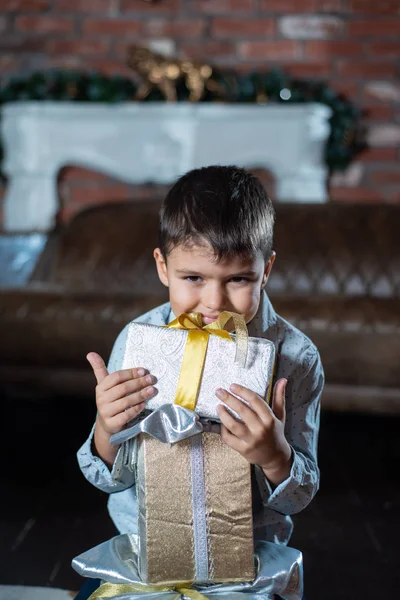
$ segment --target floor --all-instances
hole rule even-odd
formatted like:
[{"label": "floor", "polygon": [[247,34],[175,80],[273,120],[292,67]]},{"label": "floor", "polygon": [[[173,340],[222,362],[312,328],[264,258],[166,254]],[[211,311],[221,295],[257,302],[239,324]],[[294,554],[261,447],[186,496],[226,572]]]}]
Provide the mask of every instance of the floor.
[{"label": "floor", "polygon": [[53,587],[33,586],[24,586],[4,585],[0,584],[0,600],[73,600],[75,593],[65,590],[57,589]]},{"label": "floor", "polygon": [[[93,406],[86,401],[57,398],[33,401],[2,397],[1,402],[1,437],[2,475],[0,479],[2,507],[0,518],[0,584],[49,586],[77,591],[83,580],[70,568],[71,558],[114,535],[115,531],[106,511],[106,496],[89,485],[80,474],[75,461],[75,451],[84,440],[94,416]],[[305,567],[305,588],[307,600],[398,600],[400,584],[400,554],[399,550],[400,498],[399,470],[400,458],[400,417],[343,414],[323,412],[320,441],[321,489],[311,505],[295,518],[295,532],[290,545],[303,550]]]}]

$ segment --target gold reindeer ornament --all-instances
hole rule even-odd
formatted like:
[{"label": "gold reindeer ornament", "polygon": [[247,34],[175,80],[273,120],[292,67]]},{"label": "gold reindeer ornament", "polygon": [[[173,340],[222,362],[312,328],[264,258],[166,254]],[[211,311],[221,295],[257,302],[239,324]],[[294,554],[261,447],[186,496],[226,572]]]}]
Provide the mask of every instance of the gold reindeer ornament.
[{"label": "gold reindeer ornament", "polygon": [[144,100],[154,88],[159,89],[168,102],[177,102],[177,96],[176,87],[179,80],[183,79],[189,91],[189,101],[198,102],[203,96],[206,89],[219,92],[217,83],[210,80],[213,73],[212,67],[206,64],[192,61],[175,59],[158,54],[146,48],[137,46],[130,46],[128,53],[128,65],[141,76],[142,81],[137,91],[135,100]]}]

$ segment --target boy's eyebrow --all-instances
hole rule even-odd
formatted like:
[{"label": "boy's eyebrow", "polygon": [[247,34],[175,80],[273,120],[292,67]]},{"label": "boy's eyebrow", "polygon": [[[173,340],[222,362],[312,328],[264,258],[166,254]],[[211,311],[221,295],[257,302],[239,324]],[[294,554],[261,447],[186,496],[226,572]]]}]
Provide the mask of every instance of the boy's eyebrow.
[{"label": "boy's eyebrow", "polygon": [[[251,277],[257,275],[257,272],[254,270],[248,270],[244,271],[238,271],[227,274],[226,277],[230,278],[235,277],[246,277],[244,276]],[[177,268],[176,273],[182,274],[199,276],[203,274],[199,272],[194,270],[188,269],[178,269]]]},{"label": "boy's eyebrow", "polygon": [[254,270],[248,270],[244,271],[239,271],[229,274],[228,277],[251,277],[257,275],[257,272]]}]

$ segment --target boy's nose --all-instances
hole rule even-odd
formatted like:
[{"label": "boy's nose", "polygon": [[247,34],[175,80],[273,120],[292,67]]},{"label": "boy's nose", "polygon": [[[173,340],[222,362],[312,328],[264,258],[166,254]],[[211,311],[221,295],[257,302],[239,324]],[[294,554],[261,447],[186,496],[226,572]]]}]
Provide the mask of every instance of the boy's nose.
[{"label": "boy's nose", "polygon": [[224,295],[223,291],[219,288],[214,288],[207,291],[203,299],[203,303],[205,307],[211,311],[220,311],[223,309]]}]

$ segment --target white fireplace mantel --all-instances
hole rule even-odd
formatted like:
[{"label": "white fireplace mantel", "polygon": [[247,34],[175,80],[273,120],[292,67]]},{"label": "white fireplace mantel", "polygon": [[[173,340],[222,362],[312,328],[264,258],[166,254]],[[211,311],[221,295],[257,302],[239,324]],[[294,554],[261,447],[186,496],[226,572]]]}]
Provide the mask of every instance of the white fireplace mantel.
[{"label": "white fireplace mantel", "polygon": [[58,208],[57,173],[65,165],[76,165],[94,169],[133,184],[150,182],[168,184],[190,169],[213,164],[236,164],[244,167],[269,169],[276,177],[276,201],[323,202],[327,200],[326,182],[327,170],[323,158],[324,147],[330,131],[329,120],[331,112],[327,106],[319,104],[285,104],[249,105],[210,103],[124,103],[115,105],[41,101],[11,103],[4,106],[2,112],[2,134],[5,152],[4,170],[9,179],[4,208],[4,228],[9,231],[46,231],[52,228]]}]

